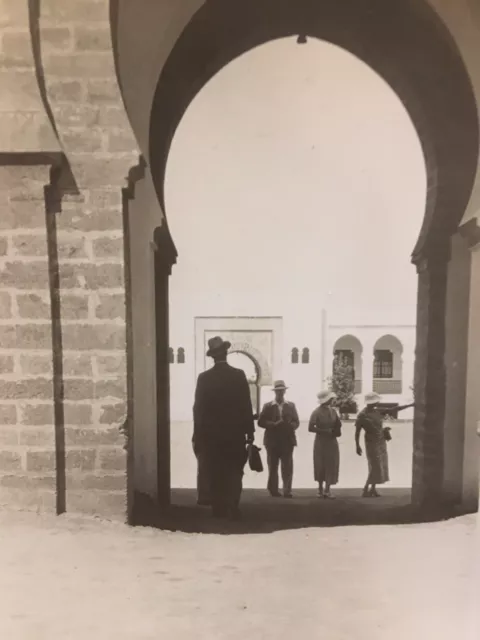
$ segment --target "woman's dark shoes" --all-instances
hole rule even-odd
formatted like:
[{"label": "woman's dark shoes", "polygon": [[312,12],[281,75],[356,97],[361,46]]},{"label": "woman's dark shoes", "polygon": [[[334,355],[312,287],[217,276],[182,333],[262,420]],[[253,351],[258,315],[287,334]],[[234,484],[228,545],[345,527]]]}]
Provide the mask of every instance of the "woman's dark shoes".
[{"label": "woman's dark shoes", "polygon": [[285,492],[284,494],[284,498],[291,499],[293,498],[293,494],[290,492]]},{"label": "woman's dark shoes", "polygon": [[370,492],[370,497],[374,497],[377,498],[382,496],[374,489],[373,488]]},{"label": "woman's dark shoes", "polygon": [[334,500],[335,498],[336,497],[329,492],[325,492],[323,498],[324,496],[324,499]]},{"label": "woman's dark shoes", "polygon": [[364,489],[362,493],[362,497],[365,498],[371,497],[371,493],[368,489]]},{"label": "woman's dark shoes", "polygon": [[281,497],[281,494],[278,492],[270,492],[270,496],[274,498],[278,498]]}]

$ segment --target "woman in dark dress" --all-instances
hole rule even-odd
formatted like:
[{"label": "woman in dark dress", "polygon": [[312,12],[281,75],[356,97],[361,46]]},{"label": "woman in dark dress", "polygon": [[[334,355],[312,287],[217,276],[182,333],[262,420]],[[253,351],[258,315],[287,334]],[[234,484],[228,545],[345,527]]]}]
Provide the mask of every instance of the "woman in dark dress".
[{"label": "woman in dark dress", "polygon": [[[391,409],[378,407],[382,397],[375,393],[370,393],[365,396],[366,407],[359,413],[356,422],[355,438],[357,455],[361,456],[363,452],[360,444],[360,435],[363,428],[365,435],[365,447],[368,466],[368,476],[363,491],[363,497],[379,497],[376,487],[377,484],[383,484],[389,481],[389,472],[387,444],[389,429],[384,427],[383,422],[385,416]],[[396,412],[412,407],[414,403],[395,407]]]},{"label": "woman in dark dress", "polygon": [[332,499],[334,497],[330,491],[331,486],[337,484],[339,476],[339,449],[337,438],[341,436],[341,422],[332,404],[336,396],[331,391],[322,391],[317,396],[320,406],[313,411],[309,423],[309,432],[316,433],[314,444],[314,477],[318,485],[318,498]]}]

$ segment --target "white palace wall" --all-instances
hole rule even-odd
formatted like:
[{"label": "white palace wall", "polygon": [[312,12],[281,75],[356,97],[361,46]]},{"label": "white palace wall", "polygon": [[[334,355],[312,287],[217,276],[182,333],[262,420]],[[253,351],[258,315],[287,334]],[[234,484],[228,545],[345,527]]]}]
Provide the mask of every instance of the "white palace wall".
[{"label": "white palace wall", "polygon": [[[413,373],[415,342],[415,324],[392,323],[390,319],[373,313],[368,324],[365,314],[348,313],[351,322],[344,322],[346,314],[321,311],[311,314],[311,304],[298,299],[292,304],[290,298],[287,310],[281,301],[251,300],[237,296],[232,301],[223,296],[216,299],[208,298],[190,300],[188,304],[174,299],[171,306],[170,343],[175,358],[170,368],[171,408],[171,421],[191,421],[196,379],[199,373],[211,365],[204,356],[207,339],[217,334],[234,343],[234,349],[251,350],[255,359],[260,351],[268,363],[269,375],[261,380],[260,399],[262,403],[272,398],[271,386],[274,379],[284,379],[289,387],[288,395],[297,405],[301,420],[307,420],[315,406],[317,392],[328,385],[328,378],[331,374],[334,348],[344,336],[353,336],[361,346],[361,366],[355,361],[355,368],[361,370],[362,386],[358,388],[357,401],[361,407],[364,393],[374,390],[373,371],[373,354],[376,344],[380,349],[388,345],[390,340],[401,345],[401,353],[394,355],[394,379],[401,382],[401,392],[389,393],[390,381],[380,381],[384,386],[379,389],[385,402],[405,403],[412,399]],[[185,350],[185,363],[178,363],[178,348]],[[299,363],[292,363],[292,349],[299,349]],[[302,362],[302,351],[308,348],[308,362]],[[271,331],[271,340],[267,337],[261,339],[261,331]],[[413,413],[409,410],[400,416],[409,420]],[[255,315],[247,313],[250,309],[255,309]]]}]

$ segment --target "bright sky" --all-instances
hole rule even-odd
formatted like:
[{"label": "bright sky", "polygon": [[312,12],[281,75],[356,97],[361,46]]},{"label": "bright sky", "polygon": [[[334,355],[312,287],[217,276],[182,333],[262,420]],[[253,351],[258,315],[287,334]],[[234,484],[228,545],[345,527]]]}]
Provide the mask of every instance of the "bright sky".
[{"label": "bright sky", "polygon": [[379,76],[350,53],[316,39],[301,47],[292,39],[284,39],[259,47],[231,63],[207,84],[191,104],[175,136],[167,168],[166,189],[167,218],[180,256],[171,281],[172,301],[195,293],[206,300],[226,291],[233,295],[251,291],[259,296],[313,295],[334,305],[348,300],[351,307],[414,309],[416,302],[416,272],[409,259],[419,232],[425,205],[426,173],[420,144],[408,115],[397,96]]}]

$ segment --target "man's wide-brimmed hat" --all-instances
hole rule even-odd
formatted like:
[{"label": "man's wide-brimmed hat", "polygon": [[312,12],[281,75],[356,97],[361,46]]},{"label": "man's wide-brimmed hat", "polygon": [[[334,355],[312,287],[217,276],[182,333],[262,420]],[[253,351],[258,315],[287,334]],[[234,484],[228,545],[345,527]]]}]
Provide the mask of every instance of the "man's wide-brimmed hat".
[{"label": "man's wide-brimmed hat", "polygon": [[380,395],[374,392],[365,395],[365,404],[368,405],[375,404],[381,401],[381,399],[382,399]]},{"label": "man's wide-brimmed hat", "polygon": [[273,389],[274,391],[279,390],[285,390],[288,388],[283,380],[278,380],[274,382]]},{"label": "man's wide-brimmed hat", "polygon": [[319,399],[320,404],[324,404],[329,401],[335,398],[336,397],[334,393],[330,390],[321,390],[317,395],[318,401]]},{"label": "man's wide-brimmed hat", "polygon": [[216,336],[208,340],[208,349],[206,353],[207,356],[212,356],[220,352],[227,351],[231,347],[231,343],[227,341],[224,341],[220,336]]}]

